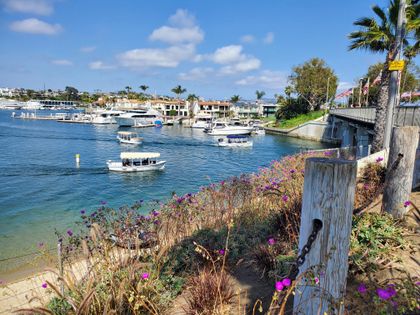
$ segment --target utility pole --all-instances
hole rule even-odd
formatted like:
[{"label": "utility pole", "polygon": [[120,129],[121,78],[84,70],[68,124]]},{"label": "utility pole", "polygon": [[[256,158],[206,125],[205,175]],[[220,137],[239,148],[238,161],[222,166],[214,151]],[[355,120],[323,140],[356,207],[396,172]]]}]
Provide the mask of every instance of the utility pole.
[{"label": "utility pole", "polygon": [[[393,117],[394,107],[398,104],[399,98],[399,93],[398,89],[399,83],[399,78],[398,71],[392,71],[391,74],[389,89],[389,95],[387,108],[385,125],[384,144],[384,149],[389,148],[390,146],[391,135],[393,127]],[[391,60],[398,60],[402,57],[403,45],[404,31],[405,33],[406,15],[405,11],[406,5],[406,0],[400,0],[400,5],[399,7],[397,24],[395,49]]]},{"label": "utility pole", "polygon": [[361,103],[362,92],[362,88],[363,78],[362,78],[360,79],[359,80],[359,92],[358,103],[358,107],[361,107],[362,101]]}]

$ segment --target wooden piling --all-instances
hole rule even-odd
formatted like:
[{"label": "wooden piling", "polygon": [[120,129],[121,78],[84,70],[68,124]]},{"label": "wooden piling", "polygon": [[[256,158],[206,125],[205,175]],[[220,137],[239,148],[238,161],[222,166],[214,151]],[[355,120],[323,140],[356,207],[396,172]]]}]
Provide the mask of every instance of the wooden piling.
[{"label": "wooden piling", "polygon": [[409,207],[404,203],[410,199],[409,198],[411,192],[413,179],[413,174],[415,166],[416,151],[419,143],[419,127],[407,126],[405,127],[394,127],[389,152],[387,172],[383,198],[383,209],[397,218],[402,218],[406,213]]},{"label": "wooden piling", "polygon": [[321,220],[322,226],[302,266],[299,267],[299,274],[295,291],[294,306],[294,314],[303,314],[307,315],[316,314],[337,314],[343,311],[343,301],[345,292],[348,267],[348,257],[355,190],[355,185],[357,169],[357,163],[353,161],[319,158],[310,158],[306,160],[302,212],[299,243],[299,252],[300,254],[312,231],[315,220]]}]

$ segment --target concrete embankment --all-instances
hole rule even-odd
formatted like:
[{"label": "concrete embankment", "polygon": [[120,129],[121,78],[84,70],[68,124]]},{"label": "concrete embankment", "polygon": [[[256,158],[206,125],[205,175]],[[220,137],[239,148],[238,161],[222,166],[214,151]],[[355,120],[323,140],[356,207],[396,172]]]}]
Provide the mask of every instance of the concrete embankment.
[{"label": "concrete embankment", "polygon": [[284,129],[269,127],[264,128],[267,133],[275,134],[279,134],[292,137],[322,142],[336,144],[340,144],[339,140],[331,138],[331,128],[327,121],[327,117],[322,117],[315,120],[310,121],[289,129]]}]

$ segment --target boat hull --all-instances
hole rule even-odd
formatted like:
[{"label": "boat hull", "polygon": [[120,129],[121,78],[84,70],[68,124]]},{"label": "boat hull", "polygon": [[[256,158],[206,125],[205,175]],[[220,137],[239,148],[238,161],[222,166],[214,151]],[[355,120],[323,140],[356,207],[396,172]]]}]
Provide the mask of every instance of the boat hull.
[{"label": "boat hull", "polygon": [[235,128],[230,128],[224,129],[226,128],[223,128],[219,129],[211,129],[208,131],[207,132],[208,135],[216,135],[214,136],[223,135],[248,135],[252,132],[251,131],[250,129],[242,128],[244,129],[240,128],[234,129]]},{"label": "boat hull", "polygon": [[242,143],[234,143],[220,142],[217,144],[221,147],[230,147],[235,148],[248,147],[252,147],[253,144],[251,140],[250,142]]},{"label": "boat hull", "polygon": [[160,170],[164,170],[166,161],[160,161],[155,164],[146,165],[142,165],[134,166],[136,165],[128,166],[124,166],[123,167],[122,162],[118,162],[108,161],[107,163],[109,171],[120,172],[130,172],[128,173],[136,172],[153,171]]},{"label": "boat hull", "polygon": [[140,140],[135,140],[133,139],[129,140],[118,138],[118,141],[122,144],[127,144],[138,145],[142,143],[142,140],[138,139]]}]

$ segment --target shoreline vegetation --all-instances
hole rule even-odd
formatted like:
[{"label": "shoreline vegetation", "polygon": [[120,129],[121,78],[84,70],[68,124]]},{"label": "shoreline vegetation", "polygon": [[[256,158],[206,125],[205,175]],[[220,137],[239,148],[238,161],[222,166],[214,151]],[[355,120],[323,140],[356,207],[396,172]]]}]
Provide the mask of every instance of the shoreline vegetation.
[{"label": "shoreline vegetation", "polygon": [[[95,211],[87,212],[82,210],[78,230],[68,230],[60,239],[63,243],[63,257],[66,267],[58,282],[45,281],[42,285],[43,307],[21,310],[22,313],[67,314],[100,314],[112,312],[119,314],[172,314],[179,311],[183,314],[256,314],[270,310],[276,313],[288,310],[298,281],[306,281],[305,285],[318,285],[322,280],[322,267],[304,271],[304,278],[292,283],[288,277],[291,264],[296,259],[303,188],[305,158],[311,157],[334,158],[336,153],[327,149],[322,152],[309,152],[285,157],[279,161],[273,161],[269,167],[260,169],[258,173],[235,177],[201,188],[199,192],[180,196],[174,195],[168,203],[157,203],[147,216],[139,214],[143,201],[114,210],[103,202]],[[378,162],[366,166],[357,183],[349,265],[348,287],[345,307],[358,315],[375,308],[378,313],[399,313],[414,314],[420,307],[418,300],[420,287],[415,269],[402,269],[393,265],[408,258],[401,253],[413,255],[413,243],[404,236],[409,230],[400,222],[387,215],[368,208],[380,195],[383,188],[385,170]],[[262,278],[266,294],[250,292],[248,300],[244,296],[238,271],[248,270],[252,285]],[[392,270],[391,276],[383,273]],[[407,206],[414,206],[407,200]]]}]

